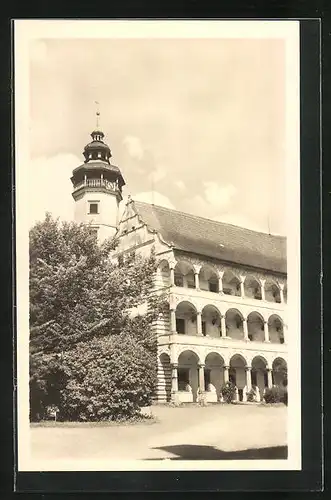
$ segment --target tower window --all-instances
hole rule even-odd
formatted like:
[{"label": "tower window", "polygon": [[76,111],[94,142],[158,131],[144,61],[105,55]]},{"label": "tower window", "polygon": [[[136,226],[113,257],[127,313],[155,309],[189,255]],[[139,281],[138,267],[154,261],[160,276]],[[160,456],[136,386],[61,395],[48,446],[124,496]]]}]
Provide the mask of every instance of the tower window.
[{"label": "tower window", "polygon": [[94,202],[89,204],[89,214],[98,214],[99,212],[98,207],[98,203],[97,203]]}]

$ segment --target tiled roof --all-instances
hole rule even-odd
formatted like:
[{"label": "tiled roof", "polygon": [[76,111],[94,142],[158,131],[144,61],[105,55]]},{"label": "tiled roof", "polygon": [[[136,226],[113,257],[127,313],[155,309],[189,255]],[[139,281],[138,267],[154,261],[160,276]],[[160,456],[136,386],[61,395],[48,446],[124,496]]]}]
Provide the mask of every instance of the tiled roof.
[{"label": "tiled roof", "polygon": [[137,201],[133,201],[135,209],[146,224],[161,234],[162,238],[168,243],[173,245],[175,249],[193,253],[219,260],[263,269],[279,273],[287,273],[286,252],[286,238],[282,236],[272,235],[196,216],[159,206]]}]

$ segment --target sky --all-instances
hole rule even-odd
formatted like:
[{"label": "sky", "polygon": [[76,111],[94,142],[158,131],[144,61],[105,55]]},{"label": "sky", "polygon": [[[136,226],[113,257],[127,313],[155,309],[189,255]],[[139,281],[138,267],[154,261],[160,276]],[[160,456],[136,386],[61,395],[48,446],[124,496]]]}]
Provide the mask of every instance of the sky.
[{"label": "sky", "polygon": [[73,169],[83,162],[82,151],[96,125],[96,101],[100,102],[100,125],[113,155],[112,161],[120,168],[126,183],[123,191],[124,201],[129,193],[134,199],[150,202],[193,214],[274,234],[286,235],[285,183],[285,42],[281,39],[55,39],[31,40],[29,48],[30,116],[29,201],[29,223],[43,219],[46,211],[65,220],[72,220],[74,206],[70,177]]}]

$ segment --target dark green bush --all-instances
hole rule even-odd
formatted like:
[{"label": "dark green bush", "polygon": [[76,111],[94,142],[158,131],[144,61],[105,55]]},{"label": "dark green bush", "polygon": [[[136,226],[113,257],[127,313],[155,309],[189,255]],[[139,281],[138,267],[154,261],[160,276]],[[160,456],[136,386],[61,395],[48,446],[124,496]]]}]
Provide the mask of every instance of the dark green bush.
[{"label": "dark green bush", "polygon": [[268,404],[279,403],[283,403],[287,405],[287,391],[286,387],[276,385],[266,389],[264,395],[264,401]]},{"label": "dark green bush", "polygon": [[221,389],[221,393],[225,402],[229,404],[235,399],[236,392],[236,388],[234,384],[230,381],[223,385],[223,386]]}]

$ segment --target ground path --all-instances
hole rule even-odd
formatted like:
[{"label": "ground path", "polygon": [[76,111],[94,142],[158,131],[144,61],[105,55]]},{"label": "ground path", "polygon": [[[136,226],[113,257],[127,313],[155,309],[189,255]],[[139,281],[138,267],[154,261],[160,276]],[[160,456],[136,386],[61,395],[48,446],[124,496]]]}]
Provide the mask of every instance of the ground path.
[{"label": "ground path", "polygon": [[128,425],[100,425],[72,424],[68,426],[60,424],[53,426],[31,426],[31,446],[33,458],[38,460],[85,459],[97,460],[172,459],[190,460],[195,459],[286,458],[286,432],[287,410],[286,406],[228,405],[210,405],[206,407],[191,406],[175,408],[156,406],[151,409],[156,418],[156,423]]}]

